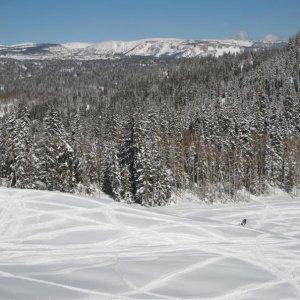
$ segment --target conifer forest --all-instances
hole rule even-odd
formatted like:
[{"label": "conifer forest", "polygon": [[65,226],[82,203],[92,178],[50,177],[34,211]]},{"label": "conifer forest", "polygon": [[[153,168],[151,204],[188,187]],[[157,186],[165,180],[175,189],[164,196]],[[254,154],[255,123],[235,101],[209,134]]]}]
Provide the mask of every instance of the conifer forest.
[{"label": "conifer forest", "polygon": [[284,46],[245,52],[238,54],[226,54],[220,57],[182,58],[126,57],[114,60],[16,60],[8,58],[0,58],[0,176],[2,185],[16,188],[53,190],[65,192],[91,194],[99,190],[110,195],[117,201],[140,204],[146,206],[162,206],[170,202],[174,193],[187,190],[196,194],[199,198],[209,202],[217,199],[239,201],[241,190],[256,195],[268,193],[272,188],[279,188],[293,195],[300,186],[300,40],[299,33]]}]

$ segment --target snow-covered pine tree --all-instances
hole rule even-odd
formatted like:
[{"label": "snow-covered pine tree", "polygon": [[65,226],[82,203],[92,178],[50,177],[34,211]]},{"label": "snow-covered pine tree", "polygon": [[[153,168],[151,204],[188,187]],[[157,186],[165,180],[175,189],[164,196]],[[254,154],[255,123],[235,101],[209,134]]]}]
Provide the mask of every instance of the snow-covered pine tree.
[{"label": "snow-covered pine tree", "polygon": [[152,198],[150,205],[153,206],[160,205],[164,205],[168,203],[171,196],[172,187],[173,183],[173,175],[171,171],[168,167],[167,162],[162,150],[162,134],[160,128],[160,123],[158,119],[158,115],[155,111],[149,113],[147,117],[148,123],[147,121],[148,128],[146,138],[146,149],[145,149],[149,156],[149,160],[150,164],[149,169],[151,186]]},{"label": "snow-covered pine tree", "polygon": [[266,192],[266,158],[267,130],[267,121],[269,112],[267,100],[265,96],[262,92],[257,93],[259,94],[254,93],[254,108],[253,106],[254,113],[254,117],[250,120],[254,123],[251,124],[252,132],[252,145],[255,155],[253,159],[252,170],[252,174],[251,176],[253,184],[253,192],[258,194]]},{"label": "snow-covered pine tree", "polygon": [[11,182],[14,177],[13,168],[15,161],[14,140],[15,130],[15,109],[11,109],[2,119],[3,120],[2,135],[2,158],[3,160],[1,164],[2,174],[2,176],[6,178],[7,184],[11,185]]},{"label": "snow-covered pine tree", "polygon": [[149,145],[146,144],[146,134],[147,126],[145,121],[141,115],[135,114],[131,120],[132,130],[132,151],[133,157],[132,166],[133,190],[134,202],[147,206],[152,204],[152,167],[149,160]]},{"label": "snow-covered pine tree", "polygon": [[119,154],[118,145],[115,144],[114,146],[110,147],[111,150],[109,159],[105,173],[103,185],[103,191],[108,194],[112,196],[115,200],[119,202],[122,201],[122,185],[121,174],[120,161]]},{"label": "snow-covered pine tree", "polygon": [[30,174],[30,170],[32,167],[29,154],[31,146],[30,125],[28,110],[25,104],[21,103],[16,108],[14,124],[14,129],[12,133],[13,143],[14,160],[12,168],[13,171],[11,175],[11,185],[20,188],[26,188],[31,187],[30,183],[31,181]]},{"label": "snow-covered pine tree", "polygon": [[283,118],[282,131],[284,132],[283,139],[283,154],[282,158],[283,164],[283,169],[282,188],[287,192],[291,193],[296,185],[297,171],[296,172],[297,165],[296,161],[297,151],[297,145],[299,138],[299,134],[297,129],[297,125],[299,121],[299,116],[296,111],[296,102],[289,95],[283,99],[283,112],[282,116]]},{"label": "snow-covered pine tree", "polygon": [[7,176],[6,171],[6,166],[5,149],[6,137],[6,128],[5,119],[6,118],[2,117],[0,119],[0,181],[3,177],[4,178]]},{"label": "snow-covered pine tree", "polygon": [[[159,199],[155,197],[158,193],[159,185],[158,181],[160,177],[156,171],[158,169],[157,164],[159,164],[158,157],[156,154],[154,139],[150,129],[151,125],[145,115],[135,113],[129,121],[125,135],[124,141],[122,144],[122,173],[126,176],[123,182],[123,195],[127,195],[127,199],[129,198],[132,192],[133,201],[142,205],[149,206],[160,205],[159,201],[164,201],[163,198]],[[131,180],[129,184],[129,176]],[[156,193],[153,192],[155,188]]]},{"label": "snow-covered pine tree", "polygon": [[278,116],[275,107],[269,119],[266,152],[266,171],[267,179],[272,186],[281,187],[283,180],[283,155],[284,151],[283,144],[282,119],[282,116]]},{"label": "snow-covered pine tree", "polygon": [[239,122],[237,136],[237,142],[239,147],[238,151],[239,159],[239,169],[241,176],[241,181],[242,187],[245,187],[250,192],[255,184],[255,182],[251,180],[253,179],[251,174],[253,169],[252,166],[254,163],[253,159],[254,155],[252,145],[251,130],[250,125],[248,120],[240,120]]},{"label": "snow-covered pine tree", "polygon": [[127,164],[123,164],[122,166],[121,164],[121,184],[122,188],[121,195],[122,201],[129,204],[134,202],[133,201],[132,188],[131,175],[129,171],[129,167]]},{"label": "snow-covered pine tree", "polygon": [[50,107],[44,119],[43,151],[41,151],[44,160],[42,164],[45,168],[44,172],[45,176],[44,180],[48,190],[72,191],[75,187],[77,183],[76,178],[76,160],[74,155],[74,151],[68,142],[68,137],[57,111],[52,107]]},{"label": "snow-covered pine tree", "polygon": [[71,133],[72,147],[74,150],[74,154],[76,158],[75,167],[76,172],[75,175],[77,181],[81,183],[81,192],[87,193],[91,193],[93,190],[95,185],[100,186],[99,173],[102,171],[98,168],[97,153],[97,149],[91,129],[91,126],[87,125],[88,119],[83,115],[86,113],[85,109],[82,109],[78,112],[74,113],[72,117],[70,127]]}]

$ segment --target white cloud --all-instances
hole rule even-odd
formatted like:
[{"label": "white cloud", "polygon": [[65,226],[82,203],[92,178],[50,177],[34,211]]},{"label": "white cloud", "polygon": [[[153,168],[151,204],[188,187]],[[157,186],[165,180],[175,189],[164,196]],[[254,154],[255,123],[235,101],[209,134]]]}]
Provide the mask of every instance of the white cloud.
[{"label": "white cloud", "polygon": [[249,36],[248,32],[245,30],[241,30],[233,36],[235,37],[233,38],[240,40],[248,40],[250,39]]},{"label": "white cloud", "polygon": [[266,42],[272,42],[270,43],[278,41],[278,36],[277,36],[273,34],[268,34],[264,37],[263,41]]}]

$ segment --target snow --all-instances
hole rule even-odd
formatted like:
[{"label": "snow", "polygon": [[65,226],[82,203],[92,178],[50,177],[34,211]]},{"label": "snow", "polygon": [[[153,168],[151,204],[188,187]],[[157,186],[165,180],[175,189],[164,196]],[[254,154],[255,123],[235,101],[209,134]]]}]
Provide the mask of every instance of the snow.
[{"label": "snow", "polygon": [[[136,205],[130,206],[115,202],[103,195],[98,199],[45,191],[37,191],[0,188],[0,299],[191,299],[300,299],[300,198],[294,198],[281,194],[270,197],[253,197],[246,203],[207,206],[186,200],[168,207],[152,208],[144,208]],[[245,227],[238,225],[244,217],[248,220]]]},{"label": "snow", "polygon": [[[97,44],[94,44],[86,48],[81,54],[81,55],[90,57],[99,56],[103,58],[121,55],[134,56],[153,56],[158,57],[176,55],[184,57],[191,57],[209,55],[209,54],[219,56],[225,53],[237,53],[241,52],[243,47],[248,47],[252,45],[250,41],[220,40],[188,40],[174,39],[168,38],[170,39],[147,39],[132,41],[108,41]],[[222,48],[218,49],[221,44]],[[207,48],[207,45],[212,45]]]},{"label": "snow", "polygon": [[[2,117],[5,113],[5,111],[9,110],[11,108],[17,103],[17,99],[12,99],[10,100],[6,100],[5,102],[1,102],[0,105],[0,117]],[[1,180],[0,178],[0,182],[1,184]]]},{"label": "snow", "polygon": [[61,45],[64,47],[72,50],[83,49],[87,47],[93,45],[90,43],[74,42],[70,42],[72,43],[65,43]]},{"label": "snow", "polygon": [[28,42],[24,43],[16,44],[14,44],[8,47],[13,48],[24,48],[33,47],[37,45],[36,43]]},{"label": "snow", "polygon": [[[188,57],[194,57],[210,55],[219,56],[225,53],[238,53],[244,51],[244,49],[253,45],[253,42],[249,41],[223,40],[190,40],[171,38],[152,38],[130,41],[105,41],[93,44],[89,43],[82,43],[78,42],[59,44],[35,44],[29,43],[3,47],[1,49],[0,57],[6,57],[17,59],[76,59],[80,60],[107,59],[113,59],[125,56],[151,56],[158,57],[165,56]],[[39,52],[38,47],[36,52],[25,53],[26,48],[43,46],[44,52]]]},{"label": "snow", "polygon": [[271,34],[267,34],[263,40],[263,42],[270,43],[275,43],[279,40],[278,37],[278,36]]},{"label": "snow", "polygon": [[240,48],[238,47],[228,46],[230,47],[226,47],[218,48],[215,55],[217,57],[221,56],[226,53],[232,54],[236,54],[240,53]]}]

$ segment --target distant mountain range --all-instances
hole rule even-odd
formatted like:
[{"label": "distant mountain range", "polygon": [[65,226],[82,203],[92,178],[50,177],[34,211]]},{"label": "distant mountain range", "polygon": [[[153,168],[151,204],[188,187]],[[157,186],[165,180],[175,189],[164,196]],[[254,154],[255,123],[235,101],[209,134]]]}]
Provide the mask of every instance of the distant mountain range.
[{"label": "distant mountain range", "polygon": [[93,44],[87,43],[65,43],[61,44],[47,43],[27,43],[8,46],[0,45],[0,58],[11,58],[23,60],[28,59],[69,59],[84,60],[107,59],[115,59],[130,56],[171,57],[179,58],[186,57],[199,57],[211,55],[217,57],[227,53],[239,53],[245,51],[254,50],[267,47],[278,47],[284,45],[286,42],[275,42],[253,41],[236,40],[232,39],[228,40],[190,40],[167,38],[159,38],[155,39],[147,39],[132,41],[107,41]]}]

